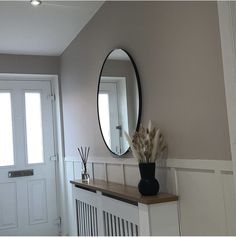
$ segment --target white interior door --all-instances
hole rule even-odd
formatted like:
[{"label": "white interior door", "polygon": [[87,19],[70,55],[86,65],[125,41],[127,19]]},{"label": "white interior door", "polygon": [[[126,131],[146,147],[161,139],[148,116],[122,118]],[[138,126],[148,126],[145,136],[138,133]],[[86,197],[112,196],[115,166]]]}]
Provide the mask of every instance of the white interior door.
[{"label": "white interior door", "polygon": [[[103,93],[103,95],[107,94],[107,96],[109,100],[109,105],[114,112],[113,117],[114,118],[118,121],[118,123],[113,125],[115,130],[115,127],[117,131],[113,132],[116,137],[111,139],[119,142],[119,145],[115,144],[114,143],[115,149],[113,146],[111,150],[116,151],[117,154],[121,154],[123,153],[128,149],[129,145],[124,135],[124,131],[129,132],[128,106],[127,94],[126,85],[126,77],[111,77],[107,76],[105,77],[103,76],[100,83],[99,94]],[[102,110],[104,110],[104,102],[103,105],[99,106],[99,110],[100,110],[102,106]],[[102,119],[106,122],[103,123],[107,123],[105,118]],[[104,136],[104,131],[107,129],[103,129],[103,134]],[[104,115],[104,111],[102,111],[103,113]],[[118,130],[116,127],[118,126]],[[112,120],[115,121],[114,119]]]},{"label": "white interior door", "polygon": [[[119,114],[118,107],[117,94],[116,83],[112,83],[108,82],[110,83],[100,83],[99,96],[99,115],[102,128],[103,132],[105,131],[105,134],[109,132],[109,135],[104,137],[106,141],[106,142],[113,152],[115,150],[118,155],[120,152],[120,130],[116,127],[120,125],[119,120]],[[102,99],[101,95],[103,95],[107,96],[107,103],[108,109],[106,110],[108,114],[108,119],[103,118],[105,115],[103,110],[105,105],[101,103]],[[107,121],[109,124],[109,126],[107,126]]]},{"label": "white interior door", "polygon": [[[51,98],[51,86],[50,81],[11,81],[0,81],[0,235],[58,235],[59,231],[56,195],[55,162],[53,159],[55,153],[54,148],[52,101]],[[24,171],[22,172],[8,173],[12,171]]]}]

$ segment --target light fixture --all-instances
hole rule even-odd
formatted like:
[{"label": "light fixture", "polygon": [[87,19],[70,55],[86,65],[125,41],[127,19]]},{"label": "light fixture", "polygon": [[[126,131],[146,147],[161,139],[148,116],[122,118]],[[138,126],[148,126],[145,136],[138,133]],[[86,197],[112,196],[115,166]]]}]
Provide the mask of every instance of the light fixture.
[{"label": "light fixture", "polygon": [[39,6],[41,3],[41,1],[39,0],[31,0],[30,2],[32,6]]}]

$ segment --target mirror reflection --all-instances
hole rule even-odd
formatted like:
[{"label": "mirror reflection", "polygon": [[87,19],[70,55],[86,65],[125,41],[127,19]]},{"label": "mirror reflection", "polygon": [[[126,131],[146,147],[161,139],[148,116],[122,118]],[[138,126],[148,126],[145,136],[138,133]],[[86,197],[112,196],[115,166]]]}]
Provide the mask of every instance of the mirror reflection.
[{"label": "mirror reflection", "polygon": [[104,63],[100,75],[98,90],[98,115],[101,132],[106,145],[113,154],[118,155],[122,155],[128,151],[129,147],[123,132],[125,131],[131,134],[136,130],[140,116],[140,101],[139,80],[136,68],[132,59],[123,49],[115,49],[109,54]]}]

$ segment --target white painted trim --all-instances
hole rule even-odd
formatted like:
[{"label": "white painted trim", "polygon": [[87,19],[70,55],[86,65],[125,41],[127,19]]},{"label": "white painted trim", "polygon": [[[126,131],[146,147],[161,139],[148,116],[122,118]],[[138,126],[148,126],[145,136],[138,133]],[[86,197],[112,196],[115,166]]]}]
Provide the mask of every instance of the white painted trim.
[{"label": "white painted trim", "polygon": [[216,171],[214,170],[227,171],[232,171],[232,161],[216,160],[199,160],[181,159],[167,159],[167,167],[172,168],[191,169],[209,170]]},{"label": "white painted trim", "polygon": [[[138,203],[139,216],[139,228],[140,236],[149,236],[151,235],[150,220],[149,206],[141,203]],[[141,229],[140,227],[141,225],[142,227]]]},{"label": "white painted trim", "polygon": [[232,4],[236,4],[229,1],[218,1],[217,4],[218,8],[219,22],[221,40],[222,54],[223,65],[224,77],[225,89],[227,108],[229,128],[230,139],[232,160],[232,164],[234,175],[234,180],[235,192],[236,190],[236,122],[235,124],[236,118],[236,112],[235,114],[236,102],[236,60],[235,39],[234,30],[236,26],[236,22],[233,21],[232,14]]},{"label": "white painted trim", "polygon": [[[132,157],[128,158],[121,158],[105,157],[101,157],[89,156],[89,160],[88,161],[89,163],[100,164],[106,163],[109,164],[116,164],[133,165],[137,165],[138,163],[136,159]],[[64,160],[67,162],[81,162],[81,158],[80,160],[79,156],[66,156]]]},{"label": "white painted trim", "polygon": [[63,236],[67,235],[67,231],[68,225],[67,225],[66,204],[66,199],[65,195],[61,195],[66,193],[65,175],[64,158],[64,153],[63,134],[62,119],[60,93],[59,84],[59,80],[57,75],[51,75],[52,79],[51,80],[52,85],[52,89],[56,99],[54,105],[54,118],[55,122],[54,127],[56,142],[56,147],[55,151],[57,151],[58,159],[58,167],[57,165],[58,173],[58,188],[59,206],[60,210],[59,208],[60,213],[59,214],[61,218],[61,235]]},{"label": "white painted trim", "polygon": [[[222,160],[207,160],[203,159],[199,160],[189,159],[170,159],[172,158],[164,160],[163,164],[157,165],[157,167],[175,168],[178,169],[178,168],[183,169],[195,169],[213,171],[227,171],[231,172],[233,171],[232,166],[232,161]],[[137,160],[134,158],[126,158],[122,159],[118,158],[119,159],[109,158],[93,157],[89,157],[88,163],[97,164],[115,164],[125,166],[125,165],[132,166],[137,166],[138,164]],[[65,162],[81,162],[80,157],[66,156],[65,158]]]},{"label": "white painted trim", "polygon": [[[0,73],[0,80],[22,80],[20,81],[29,80],[44,80],[51,80],[52,82],[58,80],[58,75],[50,74],[27,74],[11,73]],[[14,79],[13,77],[14,75]]]}]

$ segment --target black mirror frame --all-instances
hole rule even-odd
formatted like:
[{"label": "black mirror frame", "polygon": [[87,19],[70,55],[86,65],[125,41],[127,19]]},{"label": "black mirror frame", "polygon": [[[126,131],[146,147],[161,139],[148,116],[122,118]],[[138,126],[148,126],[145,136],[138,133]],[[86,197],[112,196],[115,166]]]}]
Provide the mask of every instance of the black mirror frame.
[{"label": "black mirror frame", "polygon": [[102,73],[104,66],[107,60],[107,59],[112,52],[119,49],[123,50],[128,56],[129,57],[134,68],[135,73],[136,77],[137,84],[139,97],[139,109],[137,122],[135,131],[139,131],[138,130],[140,126],[142,110],[142,95],[140,79],[136,64],[135,63],[132,57],[125,49],[121,48],[115,48],[108,53],[103,63],[100,71],[98,83],[97,88],[97,112],[98,122],[101,134],[104,142],[108,150],[116,157],[121,157],[128,153],[130,149],[130,146],[123,154],[119,155],[113,152],[108,146],[105,140],[101,127],[100,119],[99,114],[99,108],[98,99],[100,84]]}]

